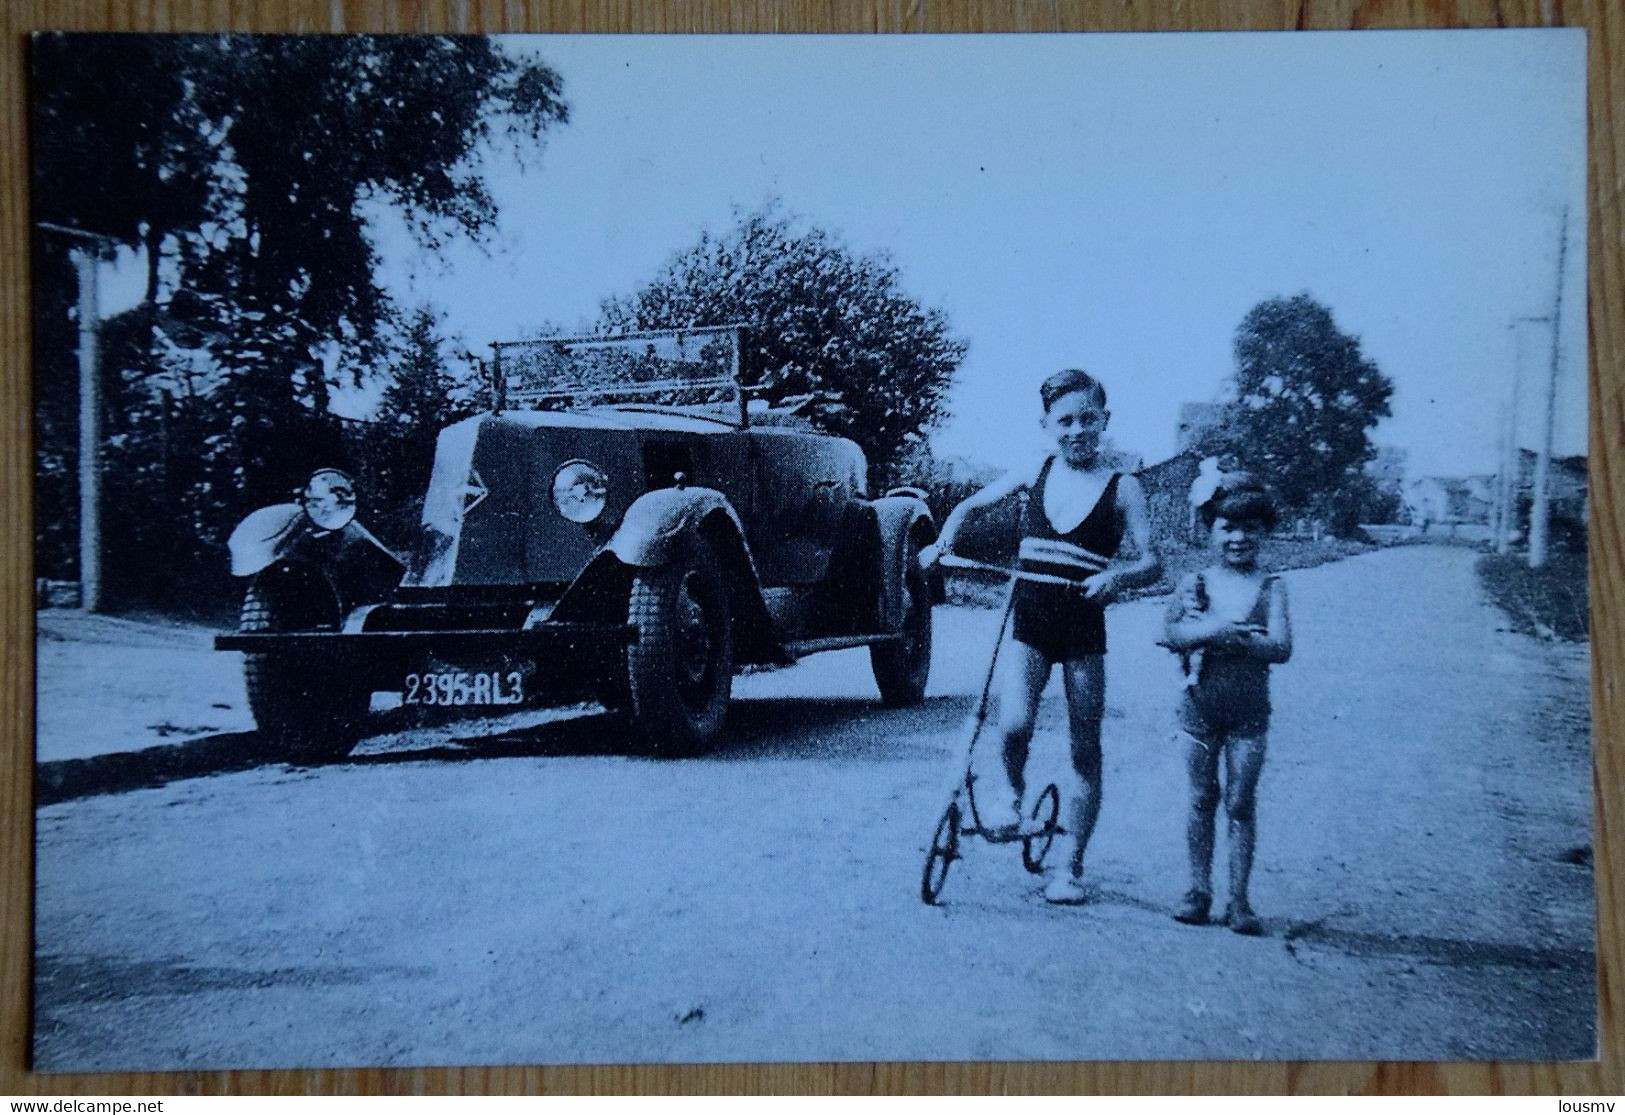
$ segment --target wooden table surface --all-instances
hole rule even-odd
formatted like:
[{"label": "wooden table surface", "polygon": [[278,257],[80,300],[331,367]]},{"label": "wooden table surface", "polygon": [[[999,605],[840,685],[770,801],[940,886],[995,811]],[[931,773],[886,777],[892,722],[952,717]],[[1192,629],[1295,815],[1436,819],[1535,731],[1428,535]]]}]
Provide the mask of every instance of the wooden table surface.
[{"label": "wooden table surface", "polygon": [[[1618,864],[1621,827],[1621,713],[1612,682],[1621,652],[1622,601],[1620,508],[1613,496],[1619,453],[1625,301],[1622,273],[1619,145],[1625,120],[1625,6],[1616,0],[1104,0],[1100,2],[769,0],[692,4],[605,0],[548,3],[285,0],[123,0],[119,3],[9,0],[0,7],[0,90],[7,126],[1,139],[0,258],[4,263],[0,308],[0,634],[0,852],[5,868],[0,891],[0,1094],[238,1093],[641,1092],[909,1093],[913,1092],[1528,1093],[1625,1093],[1625,1039],[1617,1014],[1625,999]],[[1212,1063],[1008,1063],[456,1068],[38,1076],[27,1072],[31,932],[32,560],[25,86],[26,33],[36,29],[148,31],[635,32],[893,32],[1253,30],[1562,26],[1589,30],[1589,230],[1591,567],[1596,814],[1596,881],[1599,910],[1600,1062],[1580,1064]]]}]

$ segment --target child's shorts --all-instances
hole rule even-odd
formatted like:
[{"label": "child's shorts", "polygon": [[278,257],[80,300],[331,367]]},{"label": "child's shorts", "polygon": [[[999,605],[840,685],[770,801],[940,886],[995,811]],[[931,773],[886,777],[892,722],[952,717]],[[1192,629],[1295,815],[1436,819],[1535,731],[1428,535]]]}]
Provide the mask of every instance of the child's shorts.
[{"label": "child's shorts", "polygon": [[1080,589],[1038,582],[1018,580],[1014,588],[1012,638],[1038,651],[1051,663],[1106,653],[1106,626],[1103,606],[1084,597]]}]

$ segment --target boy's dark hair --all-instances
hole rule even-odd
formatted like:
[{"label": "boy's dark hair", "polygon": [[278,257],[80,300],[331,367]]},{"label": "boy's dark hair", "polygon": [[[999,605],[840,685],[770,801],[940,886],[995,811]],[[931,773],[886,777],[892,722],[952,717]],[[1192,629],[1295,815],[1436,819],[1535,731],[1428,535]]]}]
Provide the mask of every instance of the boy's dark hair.
[{"label": "boy's dark hair", "polygon": [[1198,507],[1198,515],[1205,529],[1211,529],[1214,522],[1221,517],[1236,523],[1256,524],[1267,531],[1274,531],[1278,521],[1276,505],[1267,489],[1258,481],[1249,476],[1239,475],[1226,477],[1203,504]]},{"label": "boy's dark hair", "polygon": [[1091,391],[1101,410],[1107,409],[1106,393],[1102,384],[1094,377],[1082,369],[1068,368],[1056,372],[1044,380],[1040,387],[1040,395],[1046,414],[1059,398],[1076,391]]}]

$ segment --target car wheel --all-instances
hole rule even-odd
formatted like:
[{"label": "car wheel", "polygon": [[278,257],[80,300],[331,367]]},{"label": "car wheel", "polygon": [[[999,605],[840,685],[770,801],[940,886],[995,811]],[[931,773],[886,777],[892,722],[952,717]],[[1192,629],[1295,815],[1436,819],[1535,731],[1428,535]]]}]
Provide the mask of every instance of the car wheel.
[{"label": "car wheel", "polygon": [[629,622],[637,629],[627,654],[628,685],[634,730],[657,757],[677,757],[696,753],[721,733],[731,693],[734,642],[727,583],[713,545],[703,538],[695,536],[667,566],[639,573],[633,580],[629,602]]},{"label": "car wheel", "polygon": [[918,545],[910,543],[904,556],[905,568],[902,630],[900,638],[872,645],[870,649],[872,669],[883,704],[893,708],[916,705],[923,700],[929,674],[932,649],[932,605],[925,573],[918,567]]},{"label": "car wheel", "polygon": [[[277,757],[302,764],[334,761],[350,754],[361,734],[370,694],[352,682],[337,663],[311,654],[244,653],[244,678],[250,709],[261,734]],[[327,588],[313,577],[258,578],[247,588],[238,628],[242,634],[332,629],[337,625],[337,605]]]}]

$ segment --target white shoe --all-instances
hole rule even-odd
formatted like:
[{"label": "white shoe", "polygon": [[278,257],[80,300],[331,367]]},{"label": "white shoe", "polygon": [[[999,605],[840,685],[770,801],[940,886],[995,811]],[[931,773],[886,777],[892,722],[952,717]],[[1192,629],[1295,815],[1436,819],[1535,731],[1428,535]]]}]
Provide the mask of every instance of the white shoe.
[{"label": "white shoe", "polygon": [[986,826],[988,836],[1001,839],[1012,839],[1021,833],[1023,821],[1021,797],[1016,797],[1009,807],[1007,812],[995,812]]},{"label": "white shoe", "polygon": [[1046,901],[1053,904],[1075,905],[1087,902],[1090,896],[1080,877],[1074,875],[1068,870],[1062,868],[1053,872],[1043,894]]}]

